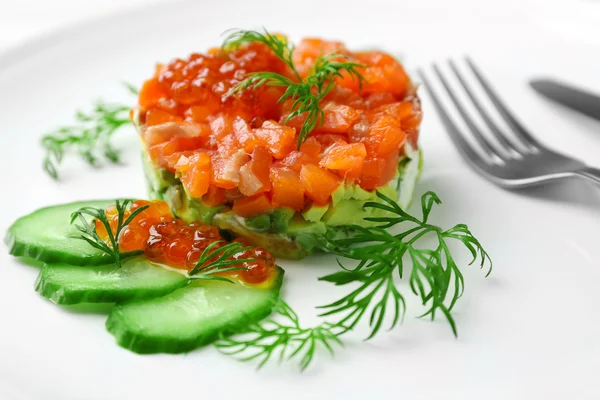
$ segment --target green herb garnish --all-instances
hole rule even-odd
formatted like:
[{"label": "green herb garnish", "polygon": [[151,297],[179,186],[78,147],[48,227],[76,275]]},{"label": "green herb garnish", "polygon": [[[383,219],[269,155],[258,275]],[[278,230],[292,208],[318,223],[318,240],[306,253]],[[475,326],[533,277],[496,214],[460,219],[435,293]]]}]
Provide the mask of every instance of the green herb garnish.
[{"label": "green herb garnish", "polygon": [[[62,127],[42,137],[41,143],[46,153],[43,162],[43,168],[53,179],[58,179],[58,168],[67,153],[75,152],[89,164],[93,166],[99,166],[98,159],[100,155],[113,164],[120,162],[119,152],[111,145],[112,134],[122,126],[131,123],[129,116],[130,106],[113,103],[108,103],[98,99],[94,104],[91,113],[85,113],[77,110],[75,117],[78,125]],[[131,84],[124,84],[132,94],[137,95],[137,91]]]},{"label": "green herb garnish", "polygon": [[[368,314],[371,332],[367,339],[374,337],[380,331],[386,316],[391,316],[390,330],[401,322],[406,310],[405,300],[396,283],[396,279],[402,279],[405,271],[405,261],[411,265],[409,284],[413,293],[421,298],[422,304],[430,308],[421,316],[430,316],[434,319],[438,310],[446,317],[455,336],[457,331],[451,312],[464,290],[463,276],[449,249],[448,239],[456,240],[463,244],[473,256],[470,265],[480,257],[482,267],[489,261],[488,276],[491,271],[491,261],[487,253],[465,224],[459,224],[448,230],[427,223],[434,204],[441,204],[440,199],[432,192],[425,193],[421,198],[422,218],[418,219],[401,209],[395,201],[378,192],[378,196],[383,202],[368,202],[364,206],[384,211],[385,216],[364,218],[377,224],[371,227],[348,226],[349,236],[339,240],[326,235],[324,249],[343,258],[358,260],[358,266],[348,270],[338,258],[341,271],[319,278],[337,285],[358,284],[357,288],[341,299],[321,307],[326,310],[321,316],[342,315],[337,322],[325,322],[315,328],[302,328],[295,312],[282,300],[274,310],[275,317],[252,325],[246,333],[222,339],[215,344],[222,352],[240,356],[242,361],[259,360],[259,368],[275,356],[280,362],[299,356],[302,371],[308,367],[319,348],[324,348],[333,355],[334,351],[332,344],[343,344],[340,337],[354,328]],[[418,247],[429,236],[434,239],[434,246]],[[405,227],[401,233],[393,234],[386,230],[392,227]]]},{"label": "green herb garnish", "polygon": [[277,86],[287,88],[280,98],[279,103],[289,99],[294,99],[292,110],[283,123],[288,123],[292,118],[306,113],[306,118],[299,133],[297,145],[298,149],[312,131],[323,124],[325,115],[319,104],[335,86],[334,77],[342,77],[341,71],[346,71],[353,79],[357,79],[361,84],[364,79],[357,68],[365,67],[360,64],[348,61],[348,56],[336,53],[322,55],[316,60],[312,74],[304,78],[301,77],[294,65],[292,58],[294,47],[285,37],[270,34],[265,29],[265,33],[239,30],[231,33],[225,40],[223,46],[224,50],[230,50],[238,47],[245,43],[258,42],[265,44],[289,67],[294,75],[294,80],[280,74],[266,71],[250,73],[240,82],[232,88],[225,96],[228,97],[246,90],[253,90],[262,86]]},{"label": "green herb garnish", "polygon": [[222,337],[215,345],[223,354],[240,356],[241,360],[246,361],[255,360],[259,361],[258,368],[262,367],[270,360],[275,358],[280,362],[299,358],[299,366],[303,370],[309,366],[319,349],[326,349],[333,357],[334,351],[334,345],[343,345],[338,335],[346,330],[343,327],[325,322],[316,327],[310,328],[303,328],[296,313],[281,298],[274,308],[272,317],[249,326],[245,332],[235,337]]},{"label": "green herb garnish", "polygon": [[[71,214],[71,225],[78,219],[80,223],[74,226],[82,233],[78,239],[84,240],[93,247],[100,250],[109,255],[111,259],[117,266],[121,267],[121,262],[124,258],[134,255],[142,254],[143,250],[124,253],[120,253],[118,242],[120,234],[126,226],[130,224],[138,214],[149,207],[148,205],[142,206],[134,210],[125,220],[125,214],[133,200],[127,199],[122,202],[117,200],[115,204],[118,219],[116,228],[113,232],[104,209],[91,207],[83,207]],[[236,241],[220,246],[225,241],[219,240],[210,244],[204,249],[194,267],[189,271],[188,276],[193,279],[217,280],[233,282],[229,279],[216,274],[234,271],[247,270],[247,268],[238,266],[247,262],[256,262],[254,258],[230,259],[237,254],[253,248],[250,246],[246,247]],[[108,244],[96,233],[96,221],[101,222],[108,234]],[[91,221],[86,220],[85,215],[93,217]]]},{"label": "green herb garnish", "polygon": [[[479,258],[481,268],[489,261],[488,276],[492,267],[490,257],[465,224],[459,224],[447,230],[428,223],[428,218],[434,204],[441,204],[440,200],[434,192],[427,192],[421,197],[422,219],[413,217],[399,207],[398,203],[377,191],[377,195],[383,202],[367,202],[364,207],[385,211],[386,216],[365,218],[365,220],[377,223],[375,227],[348,226],[353,233],[350,237],[341,239],[327,238],[326,249],[339,256],[358,261],[358,266],[348,269],[338,260],[342,270],[319,279],[337,285],[358,284],[359,286],[341,299],[321,307],[326,310],[322,316],[342,314],[339,324],[352,330],[369,310],[370,339],[378,333],[389,310],[393,316],[389,329],[397,325],[406,311],[405,301],[395,282],[396,277],[402,279],[405,272],[405,261],[411,264],[409,282],[412,292],[420,297],[422,304],[429,308],[422,316],[429,316],[434,319],[438,310],[448,321],[453,332],[457,336],[457,330],[451,312],[464,290],[463,276],[451,253],[448,240],[457,240],[467,248],[472,256],[471,264]],[[402,232],[394,234],[387,231],[388,227],[404,227]],[[428,237],[436,242],[432,247],[418,247],[419,243],[430,244],[426,241]]]},{"label": "green herb garnish", "polygon": [[[120,234],[125,227],[130,224],[137,215],[149,207],[148,205],[140,207],[135,210],[125,219],[125,213],[132,202],[130,199],[121,201],[116,200],[115,207],[116,207],[118,220],[114,234],[104,209],[91,207],[83,207],[71,214],[71,225],[78,219],[80,223],[74,226],[82,233],[78,239],[84,240],[93,247],[109,255],[112,261],[120,268],[121,262],[126,257],[143,253],[140,251],[136,251],[124,253],[120,252],[118,241]],[[96,233],[96,221],[100,221],[106,230],[109,240],[108,244]],[[92,221],[87,221],[85,215],[93,217]]]},{"label": "green herb garnish", "polygon": [[291,70],[294,74],[297,80],[301,81],[301,77],[294,65],[292,58],[295,47],[292,43],[290,43],[284,35],[272,35],[265,30],[265,33],[249,30],[250,31],[233,29],[225,32],[225,33],[229,33],[222,46],[226,51],[234,50],[247,43],[255,42],[259,42],[264,44],[273,50],[273,51]]},{"label": "green herb garnish", "polygon": [[229,259],[234,255],[243,252],[253,247],[245,247],[240,243],[236,242],[232,242],[220,247],[216,247],[225,241],[216,241],[207,246],[203,251],[195,266],[189,272],[189,277],[194,279],[217,280],[233,282],[229,279],[215,274],[233,271],[247,270],[247,268],[238,266],[247,262],[254,262],[257,260],[251,258],[245,259]]}]

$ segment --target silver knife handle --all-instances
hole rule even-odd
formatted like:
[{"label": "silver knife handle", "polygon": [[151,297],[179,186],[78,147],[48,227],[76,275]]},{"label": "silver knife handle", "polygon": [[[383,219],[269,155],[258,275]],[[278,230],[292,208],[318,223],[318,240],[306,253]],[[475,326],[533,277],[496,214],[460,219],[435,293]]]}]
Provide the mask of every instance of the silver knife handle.
[{"label": "silver knife handle", "polygon": [[576,171],[575,170],[575,174],[581,177],[596,183],[596,184],[600,185],[600,169],[590,167],[586,167]]}]

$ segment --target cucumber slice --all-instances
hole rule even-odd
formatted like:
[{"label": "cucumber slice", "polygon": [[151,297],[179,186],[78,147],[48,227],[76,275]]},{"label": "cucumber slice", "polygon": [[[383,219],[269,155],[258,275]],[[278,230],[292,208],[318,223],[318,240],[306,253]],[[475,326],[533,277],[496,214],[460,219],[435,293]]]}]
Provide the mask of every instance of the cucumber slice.
[{"label": "cucumber slice", "polygon": [[204,281],[198,280],[163,297],[145,301],[137,301],[116,305],[106,323],[107,330],[113,335],[120,346],[140,354],[161,353],[178,353],[187,352],[216,340],[220,334],[229,334],[243,330],[246,326],[267,316],[277,300],[283,277],[283,270],[278,268],[276,276],[264,287],[253,286],[217,281]]},{"label": "cucumber slice", "polygon": [[136,299],[146,299],[163,296],[187,284],[189,279],[183,274],[165,269],[140,257],[134,257],[124,261],[121,268],[114,265],[93,266],[85,267],[62,264],[45,264],[36,280],[36,291],[56,304],[101,303],[119,302]]},{"label": "cucumber slice", "polygon": [[5,240],[10,249],[10,254],[17,256],[23,256],[50,263],[58,263],[62,262],[75,265],[100,265],[109,263],[109,257],[105,254],[91,246],[83,240],[75,239],[80,236],[80,232],[70,223],[71,213],[82,207],[91,206],[89,207],[105,208],[114,203],[114,200],[105,200],[101,201],[83,201],[48,207],[40,209],[18,219],[9,229]]}]

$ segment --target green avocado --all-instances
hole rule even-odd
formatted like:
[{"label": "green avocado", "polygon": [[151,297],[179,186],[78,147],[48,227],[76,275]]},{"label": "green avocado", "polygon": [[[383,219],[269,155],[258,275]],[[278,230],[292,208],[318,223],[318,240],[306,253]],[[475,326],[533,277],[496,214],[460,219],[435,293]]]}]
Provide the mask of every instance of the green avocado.
[{"label": "green avocado", "polygon": [[213,207],[204,204],[201,199],[195,199],[190,197],[179,180],[174,175],[163,168],[156,168],[152,162],[147,152],[143,150],[142,155],[143,165],[149,190],[149,198],[152,200],[162,200],[167,202],[176,216],[188,222],[195,221],[200,221],[207,224],[212,224],[212,217],[224,208],[223,206]]},{"label": "green avocado", "polygon": [[[312,204],[300,213],[288,208],[278,208],[271,213],[250,218],[243,218],[234,214],[228,206],[211,207],[203,203],[201,199],[191,198],[177,177],[165,170],[155,167],[146,152],[142,153],[151,198],[164,200],[169,204],[176,215],[188,222],[196,220],[214,225],[239,237],[243,237],[253,244],[267,249],[277,257],[292,259],[300,259],[320,248],[323,235],[328,232],[339,231],[339,227],[350,225],[368,226],[373,224],[363,218],[383,216],[385,211],[364,207],[365,202],[381,202],[374,191],[363,190],[359,185],[341,185],[332,195],[332,201],[330,205],[323,206]],[[398,204],[403,208],[407,208],[411,201],[422,167],[422,156],[419,150],[414,150],[407,146],[406,151],[407,156],[400,160],[396,177],[387,185],[377,190],[393,199],[398,199]]]},{"label": "green avocado", "polygon": [[320,221],[314,222],[310,222],[300,215],[296,215],[290,222],[286,234],[290,236],[293,240],[301,245],[308,253],[312,253],[315,249],[319,249],[322,244],[322,236],[327,232],[328,228],[326,224]]},{"label": "green avocado", "polygon": [[142,160],[149,192],[150,198],[164,200],[164,194],[169,188],[175,185],[180,184],[173,174],[162,168],[156,168],[150,159],[149,155],[146,151],[142,151]]},{"label": "green avocado", "polygon": [[215,215],[212,223],[221,229],[231,232],[238,237],[242,237],[249,241],[253,245],[262,247],[267,249],[276,257],[288,259],[301,259],[310,254],[310,250],[292,237],[282,233],[275,233],[264,231],[257,231],[252,229],[246,224],[245,219],[236,215],[231,211],[225,211]]},{"label": "green avocado", "polygon": [[423,159],[421,150],[416,150],[409,148],[407,148],[408,157],[406,157],[399,162],[397,178],[396,179],[396,189],[398,192],[398,204],[405,209],[410,207],[415,190],[416,185],[420,178],[423,167]]},{"label": "green avocado", "polygon": [[302,216],[305,221],[312,222],[316,222],[320,221],[324,214],[329,210],[330,206],[329,204],[324,205],[320,205],[312,204],[307,209],[302,212]]},{"label": "green avocado", "polygon": [[246,226],[251,229],[261,231],[267,231],[273,233],[283,233],[287,231],[290,220],[294,217],[295,213],[293,209],[283,207],[275,210],[269,214],[263,214],[248,218],[243,219]]},{"label": "green avocado", "polygon": [[[329,226],[357,225],[362,226],[372,226],[374,223],[365,220],[364,218],[371,217],[382,216],[380,210],[369,208],[364,208],[365,203],[370,202],[381,202],[382,200],[378,198],[375,191],[368,191],[361,188],[357,185],[354,189],[354,193],[351,198],[340,200],[337,205],[328,209],[326,213],[322,216],[321,220]],[[398,193],[391,183],[378,189],[378,191],[393,199],[398,197]]]},{"label": "green avocado", "polygon": [[340,201],[348,199],[352,197],[354,193],[355,187],[357,185],[347,185],[343,184],[345,185],[340,185],[332,194],[332,206],[336,206]]},{"label": "green avocado", "polygon": [[[217,206],[215,207],[206,205],[201,199],[195,199],[190,197],[188,193],[184,190],[183,185],[180,184],[169,189],[165,196],[165,200],[173,209],[174,214],[188,223],[194,221],[199,221],[205,224],[213,224],[213,217],[226,208],[223,206]],[[177,208],[173,206],[177,204]]]},{"label": "green avocado", "polygon": [[287,230],[289,223],[294,216],[295,212],[292,208],[283,207],[275,210],[270,214],[271,220],[271,231],[275,233],[283,233]]},{"label": "green avocado", "polygon": [[[378,198],[375,190],[371,191],[366,190],[357,185],[341,185],[332,195],[332,205],[325,210],[321,207],[314,205],[303,212],[305,220],[311,222],[323,221],[326,225],[331,227],[347,225],[372,226],[374,223],[365,220],[363,218],[383,216],[383,211],[376,209],[363,207],[366,202],[381,202],[382,200]],[[422,167],[422,158],[420,152],[407,148],[407,156],[400,161],[396,177],[387,185],[376,190],[393,199],[398,199],[398,204],[405,209],[410,205],[416,184],[419,178]]]},{"label": "green avocado", "polygon": [[348,199],[352,199],[366,201],[376,198],[375,192],[368,191],[364,189],[357,185],[354,189],[352,196]]},{"label": "green avocado", "polygon": [[259,231],[267,231],[271,229],[271,216],[268,214],[263,214],[253,217],[245,219],[245,224],[250,228]]}]

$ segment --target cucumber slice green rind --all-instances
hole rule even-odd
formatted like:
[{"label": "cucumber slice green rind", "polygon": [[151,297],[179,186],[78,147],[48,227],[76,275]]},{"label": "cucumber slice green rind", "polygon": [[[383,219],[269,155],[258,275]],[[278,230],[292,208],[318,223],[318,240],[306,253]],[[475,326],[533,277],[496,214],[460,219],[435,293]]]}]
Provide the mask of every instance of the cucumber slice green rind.
[{"label": "cucumber slice green rind", "polygon": [[277,301],[283,277],[283,270],[278,268],[277,276],[269,287],[263,288],[245,286],[235,283],[197,280],[163,297],[145,301],[137,301],[116,305],[106,323],[107,330],[113,335],[120,346],[140,354],[165,353],[184,353],[212,342],[221,336],[241,331],[247,326],[267,316]]},{"label": "cucumber slice green rind", "polygon": [[43,208],[22,217],[15,221],[9,229],[5,240],[9,248],[10,254],[17,256],[22,256],[49,263],[66,263],[74,265],[101,265],[109,262],[108,256],[82,240],[78,239],[80,232],[70,223],[71,213],[82,207],[90,207],[105,208],[114,203],[114,200],[105,200],[101,201],[87,201],[77,202]]},{"label": "cucumber slice green rind", "polygon": [[107,303],[147,299],[163,296],[187,284],[189,280],[186,276],[177,272],[167,270],[140,257],[125,260],[120,268],[114,265],[90,266],[84,268],[67,264],[45,264],[41,270],[36,282],[36,291],[56,304]]}]

